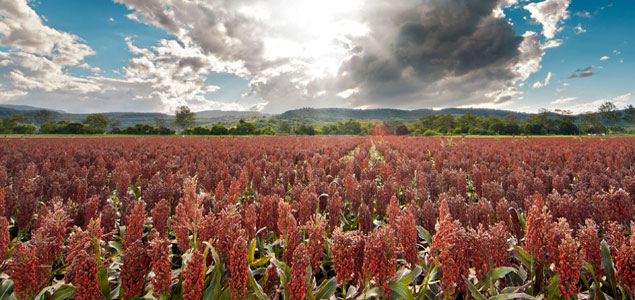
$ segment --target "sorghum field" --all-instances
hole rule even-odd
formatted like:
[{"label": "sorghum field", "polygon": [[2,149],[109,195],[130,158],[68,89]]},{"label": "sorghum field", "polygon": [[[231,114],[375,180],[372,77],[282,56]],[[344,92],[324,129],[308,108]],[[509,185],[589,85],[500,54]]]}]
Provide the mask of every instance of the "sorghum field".
[{"label": "sorghum field", "polygon": [[424,299],[635,299],[635,226],[633,222],[635,199],[635,138],[482,138],[254,137],[248,138],[12,138],[0,140],[0,234],[0,299],[370,299],[375,298]]}]

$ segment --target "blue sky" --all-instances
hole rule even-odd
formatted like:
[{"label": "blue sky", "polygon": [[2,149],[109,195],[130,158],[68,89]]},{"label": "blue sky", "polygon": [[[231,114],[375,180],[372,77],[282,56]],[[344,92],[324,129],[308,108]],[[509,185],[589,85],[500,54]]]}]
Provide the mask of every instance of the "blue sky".
[{"label": "blue sky", "polygon": [[[490,107],[535,113],[539,108],[571,110],[576,113],[596,109],[603,101],[613,101],[620,107],[633,103],[635,52],[635,2],[612,0],[551,0],[529,1],[518,0],[448,1],[380,0],[322,1],[319,5],[309,0],[234,1],[100,0],[58,0],[52,1],[0,0],[0,103],[25,104],[74,112],[129,111],[151,111],[172,112],[177,105],[188,105],[194,109],[255,110],[278,112],[298,107],[405,108],[437,108],[453,106]],[[504,16],[496,13],[501,8]]]}]

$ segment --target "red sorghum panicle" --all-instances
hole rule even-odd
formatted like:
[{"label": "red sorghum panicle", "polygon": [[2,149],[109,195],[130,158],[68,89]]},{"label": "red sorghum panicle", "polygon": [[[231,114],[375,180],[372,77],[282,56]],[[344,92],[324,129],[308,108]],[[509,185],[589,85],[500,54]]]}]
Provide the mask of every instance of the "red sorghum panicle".
[{"label": "red sorghum panicle", "polygon": [[142,296],[145,277],[149,266],[150,261],[143,244],[139,239],[130,243],[126,244],[124,252],[123,263],[121,270],[121,288],[123,292],[123,298],[125,299],[133,297],[138,297]]},{"label": "red sorghum panicle", "polygon": [[337,227],[333,233],[333,241],[331,246],[331,250],[333,254],[333,265],[337,278],[338,283],[345,281],[350,281],[354,279],[361,279],[362,268],[363,266],[364,242],[364,235],[359,231],[353,231],[343,232],[341,227]]},{"label": "red sorghum panicle", "polygon": [[617,272],[617,276],[624,287],[631,293],[635,293],[635,224],[631,223],[631,234],[628,240],[624,242],[617,252],[615,258],[615,263]]},{"label": "red sorghum panicle", "polygon": [[470,245],[469,253],[472,263],[472,267],[474,268],[477,279],[481,280],[490,269],[490,255],[487,253],[490,247],[487,242],[489,236],[488,232],[483,225],[479,225],[476,230],[472,228],[467,228],[469,247]]},{"label": "red sorghum panicle", "polygon": [[270,264],[267,268],[266,279],[266,281],[263,287],[264,292],[268,294],[270,293],[278,282],[278,277],[277,268],[274,264]]},{"label": "red sorghum panicle", "polygon": [[301,194],[299,199],[294,201],[294,206],[297,211],[297,221],[299,224],[303,224],[309,221],[312,215],[315,214],[317,207],[317,199],[316,195],[305,190]]},{"label": "red sorghum panicle", "polygon": [[170,253],[171,241],[166,238],[165,235],[161,235],[156,231],[156,237],[149,242],[150,250],[149,255],[151,263],[151,269],[155,276],[152,278],[153,296],[158,299],[162,293],[170,290],[172,281],[171,276]]},{"label": "red sorghum panicle", "polygon": [[289,295],[289,300],[300,300],[304,299],[306,289],[305,285],[306,279],[305,279],[307,267],[310,265],[310,259],[308,255],[307,250],[304,244],[300,244],[295,250],[293,254],[293,262],[291,266],[291,275],[288,283]]},{"label": "red sorghum panicle", "polygon": [[99,285],[97,275],[98,272],[95,258],[84,251],[82,251],[77,254],[71,263],[65,276],[65,281],[68,283],[73,282],[76,289],[73,293],[74,300],[85,300],[104,299],[99,289]]},{"label": "red sorghum panicle", "polygon": [[241,236],[245,234],[240,224],[240,216],[236,210],[236,206],[228,206],[222,210],[220,216],[216,222],[216,233],[217,237],[214,241],[214,245],[219,255],[225,258],[229,258],[230,256],[231,249],[237,236]]},{"label": "red sorghum panicle", "polygon": [[37,254],[37,250],[32,245],[19,242],[15,246],[12,254],[12,258],[9,261],[7,266],[9,277],[14,283],[14,290],[20,299],[32,299],[39,293],[42,286],[47,280],[47,270],[49,266],[40,264]]},{"label": "red sorghum panicle", "polygon": [[157,230],[160,236],[165,236],[166,232],[167,224],[170,212],[169,204],[166,199],[162,199],[162,200],[158,202],[152,210],[152,222],[153,228]]},{"label": "red sorghum panicle", "polygon": [[234,241],[227,266],[227,269],[229,277],[229,283],[232,299],[238,299],[242,298],[246,291],[246,287],[247,281],[249,264],[247,256],[248,255],[247,242],[243,236],[240,236]]},{"label": "red sorghum panicle", "polygon": [[585,219],[585,226],[580,229],[577,234],[578,242],[580,243],[581,253],[581,259],[586,262],[593,266],[594,272],[597,276],[601,277],[603,274],[603,269],[601,263],[601,255],[600,242],[597,227],[595,223],[592,219]]},{"label": "red sorghum panicle", "polygon": [[324,252],[325,230],[326,222],[323,216],[319,214],[315,214],[311,219],[305,226],[308,233],[308,238],[307,249],[311,258],[311,264],[313,272],[316,273],[320,270],[321,262],[322,257]]},{"label": "red sorghum panicle", "polygon": [[182,202],[177,205],[175,210],[175,214],[172,220],[172,226],[173,232],[176,237],[178,249],[182,254],[186,251],[191,247],[190,240],[190,224],[191,220],[190,213],[183,202]]},{"label": "red sorghum panicle", "polygon": [[399,211],[395,224],[391,227],[393,227],[403,250],[403,257],[412,269],[419,264],[417,241],[418,236],[415,219],[412,213],[408,210]]},{"label": "red sorghum panicle", "polygon": [[[278,220],[278,199],[274,196],[268,196],[268,195],[261,198],[259,202],[260,208],[258,214],[258,228],[266,227],[268,231],[273,232],[278,232],[277,222]],[[262,234],[265,234],[264,230]]]},{"label": "red sorghum panicle", "polygon": [[621,224],[613,221],[605,224],[605,234],[604,238],[609,246],[611,254],[617,253],[621,247],[626,241],[624,233],[624,229]]},{"label": "red sorghum panicle", "polygon": [[487,236],[485,242],[486,247],[487,245],[487,251],[490,256],[490,263],[492,268],[496,268],[510,265],[510,258],[508,250],[509,248],[509,244],[508,240],[512,237],[510,233],[507,226],[503,222],[498,222],[495,226],[491,226],[487,232]]},{"label": "red sorghum panicle", "polygon": [[183,280],[183,300],[199,300],[201,296],[204,283],[204,267],[203,254],[199,251],[193,251],[191,258],[187,262],[182,274]]},{"label": "red sorghum panicle", "polygon": [[440,204],[439,209],[440,222],[438,231],[433,237],[431,245],[430,252],[434,256],[436,253],[443,273],[441,282],[441,286],[445,295],[453,295],[457,285],[462,291],[464,288],[464,283],[460,276],[468,276],[470,267],[469,258],[470,247],[468,246],[469,238],[467,233],[458,220],[453,220],[448,205],[447,200],[443,199]]},{"label": "red sorghum panicle", "polygon": [[578,289],[577,285],[579,280],[581,268],[581,262],[578,252],[578,248],[575,241],[571,235],[571,230],[569,229],[565,219],[562,219],[557,228],[559,237],[560,236],[557,248],[555,262],[555,271],[559,277],[559,283],[558,287],[563,298],[571,298],[577,295]]},{"label": "red sorghum panicle", "polygon": [[124,240],[124,246],[127,247],[127,245],[141,240],[143,233],[144,225],[146,217],[145,202],[140,201],[134,205],[126,218],[126,230]]},{"label": "red sorghum panicle", "polygon": [[554,255],[553,251],[556,245],[554,239],[552,226],[553,228],[555,226],[551,216],[547,210],[547,208],[539,194],[535,194],[534,198],[534,202],[529,209],[526,224],[525,244],[528,250],[536,257],[539,262],[546,263],[548,258]]},{"label": "red sorghum panicle", "polygon": [[394,276],[395,271],[398,246],[394,230],[388,226],[383,226],[374,229],[367,237],[364,249],[364,253],[363,274],[366,279],[373,279],[378,287],[383,289],[385,297],[389,296],[390,291],[388,287],[390,279]]},{"label": "red sorghum panicle", "polygon": [[117,220],[118,216],[117,215],[117,211],[112,204],[113,203],[107,202],[103,207],[100,214],[101,218],[101,225],[104,232],[108,233],[114,230]]},{"label": "red sorghum panicle", "polygon": [[358,222],[359,230],[363,232],[363,233],[367,233],[371,231],[372,227],[372,217],[373,219],[372,213],[369,207],[364,203],[363,203],[359,206],[358,217]]},{"label": "red sorghum panicle", "polygon": [[6,218],[2,215],[0,215],[0,264],[2,264],[8,253],[8,248],[10,240],[9,229],[9,224]]},{"label": "red sorghum panicle", "polygon": [[37,249],[37,253],[40,263],[48,263],[53,261],[61,254],[62,248],[60,245],[62,245],[70,231],[69,225],[71,220],[63,209],[61,202],[55,202],[52,207],[52,212],[45,215],[44,219],[40,221],[40,226],[33,232],[31,240],[32,244]]},{"label": "red sorghum panicle", "polygon": [[436,226],[437,218],[436,214],[437,210],[431,200],[427,199],[422,205],[421,209],[422,213],[421,218],[421,225],[432,234],[435,234],[436,230]]},{"label": "red sorghum panicle", "polygon": [[213,243],[212,239],[216,237],[217,229],[217,222],[216,218],[214,214],[211,213],[204,216],[198,224],[197,233],[197,243],[198,247],[204,247],[204,242],[208,242]]},{"label": "red sorghum panicle", "polygon": [[256,204],[252,203],[252,204],[245,205],[241,215],[242,223],[243,228],[247,234],[249,240],[253,239],[257,230],[256,225],[257,227],[257,208]]},{"label": "red sorghum panicle", "polygon": [[396,197],[396,196],[393,195],[390,199],[388,207],[387,215],[388,217],[388,222],[391,226],[395,224],[401,210],[399,203]]},{"label": "red sorghum panicle", "polygon": [[99,198],[97,195],[93,195],[88,201],[82,202],[80,205],[79,213],[76,224],[84,229],[90,220],[96,217],[99,205]]},{"label": "red sorghum panicle", "polygon": [[218,182],[218,183],[215,190],[215,204],[218,204],[222,202],[225,194],[224,188],[224,184],[223,180],[222,180]]},{"label": "red sorghum panicle", "polygon": [[329,232],[333,232],[339,224],[341,214],[341,210],[343,206],[343,201],[339,194],[336,194],[328,198],[329,202],[328,203],[329,216],[328,220],[329,224]]}]

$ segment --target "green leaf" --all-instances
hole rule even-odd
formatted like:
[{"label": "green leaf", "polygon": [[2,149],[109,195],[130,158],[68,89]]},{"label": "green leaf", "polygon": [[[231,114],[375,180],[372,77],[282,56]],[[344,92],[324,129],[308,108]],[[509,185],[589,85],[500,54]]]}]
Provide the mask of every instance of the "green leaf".
[{"label": "green leaf", "polygon": [[422,269],[420,265],[419,267],[417,264],[417,266],[402,278],[398,281],[400,282],[406,285],[406,286],[411,284],[415,278],[416,278],[422,273]]},{"label": "green leaf", "polygon": [[12,280],[6,279],[5,278],[0,285],[0,299],[5,300],[3,299],[8,299],[11,294],[12,296],[14,289],[14,283]]},{"label": "green leaf", "polygon": [[263,266],[268,263],[271,259],[271,257],[262,257],[257,260],[253,261],[250,263],[250,267],[254,267],[255,268]]},{"label": "green leaf", "polygon": [[514,246],[514,254],[529,270],[533,260],[530,254],[525,251],[520,247],[518,246]]},{"label": "green leaf", "polygon": [[469,290],[472,296],[475,300],[487,300],[487,298],[479,292],[477,288],[468,280],[466,279],[464,279]]},{"label": "green leaf", "polygon": [[253,288],[255,292],[256,296],[259,300],[269,300],[269,298],[255,279],[251,270],[252,269],[248,269],[248,275],[249,283]]},{"label": "green leaf", "polygon": [[404,283],[398,282],[390,282],[389,287],[391,291],[390,296],[394,299],[399,299],[414,300],[414,298],[412,294],[408,288]]},{"label": "green leaf", "polygon": [[528,299],[533,300],[538,299],[534,297],[524,293],[510,293],[508,294],[500,294],[489,298],[489,300],[503,300],[522,299]]},{"label": "green leaf", "polygon": [[76,289],[73,286],[69,285],[63,285],[55,291],[49,300],[61,300],[70,298],[73,294]]},{"label": "green leaf", "polygon": [[614,268],[609,247],[604,239],[601,244],[601,251],[602,253],[601,262],[605,275],[613,296],[617,296],[617,285],[615,277]]},{"label": "green leaf", "polygon": [[112,299],[111,294],[111,292],[109,284],[107,271],[105,267],[101,267],[98,271],[97,278],[98,276],[99,289],[102,294],[106,299],[106,300],[110,300]]},{"label": "green leaf", "polygon": [[123,247],[121,243],[113,240],[109,242],[108,245],[109,246],[117,251],[117,254],[123,252]]},{"label": "green leaf", "polygon": [[426,244],[431,244],[432,238],[431,234],[425,228],[421,226],[416,226],[419,238],[424,240],[428,243]]},{"label": "green leaf", "polygon": [[365,291],[359,295],[356,299],[359,300],[363,300],[373,298],[380,298],[384,296],[384,294],[382,290],[377,287],[374,287],[370,289]]},{"label": "green leaf", "polygon": [[505,277],[508,273],[517,271],[515,268],[511,267],[501,267],[494,269],[487,273],[485,277],[477,284],[477,287],[480,288],[486,285],[488,285],[490,289],[491,288],[492,288],[493,283],[501,278]]},{"label": "green leaf", "polygon": [[256,246],[256,240],[254,237],[251,242],[249,246],[248,256],[248,260],[250,263],[254,261]]},{"label": "green leaf", "polygon": [[203,295],[203,299],[219,299],[221,295],[222,292],[221,281],[222,274],[220,272],[220,265],[215,265],[212,271],[212,274],[210,283],[207,289],[204,291]]},{"label": "green leaf", "polygon": [[335,294],[337,287],[337,282],[336,277],[332,277],[331,279],[327,281],[322,283],[313,294],[314,298],[317,299],[328,299],[333,295]]}]

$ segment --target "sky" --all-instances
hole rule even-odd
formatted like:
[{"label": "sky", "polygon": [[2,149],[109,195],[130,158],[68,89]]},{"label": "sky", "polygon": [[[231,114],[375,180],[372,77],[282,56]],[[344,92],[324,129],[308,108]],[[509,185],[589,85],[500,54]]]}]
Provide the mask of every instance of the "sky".
[{"label": "sky", "polygon": [[178,106],[187,105],[193,110],[247,110],[275,113],[302,107],[385,108],[410,109],[456,107],[482,107],[529,112],[564,109],[577,113],[596,110],[603,102],[612,101],[619,109],[635,102],[635,1],[623,0],[209,0],[0,0],[0,103],[26,105],[82,113],[124,111],[172,113]]}]

